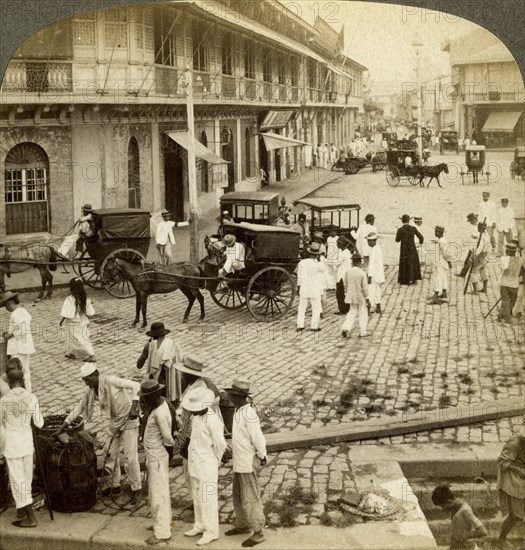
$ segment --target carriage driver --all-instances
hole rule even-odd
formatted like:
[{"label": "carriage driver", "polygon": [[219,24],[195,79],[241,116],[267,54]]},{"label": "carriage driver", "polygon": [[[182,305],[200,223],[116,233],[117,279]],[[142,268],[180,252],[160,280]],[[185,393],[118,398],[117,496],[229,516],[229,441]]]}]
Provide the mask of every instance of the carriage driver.
[{"label": "carriage driver", "polygon": [[78,219],[76,223],[78,224],[78,239],[76,243],[76,250],[80,253],[83,249],[83,240],[95,236],[94,219],[92,213],[93,209],[91,204],[83,204],[81,211],[81,215]]},{"label": "carriage driver", "polygon": [[222,241],[225,247],[225,252],[226,260],[223,268],[219,270],[219,277],[224,277],[225,275],[239,271],[245,268],[245,248],[244,244],[236,241],[236,237],[232,234],[228,234],[223,237]]}]

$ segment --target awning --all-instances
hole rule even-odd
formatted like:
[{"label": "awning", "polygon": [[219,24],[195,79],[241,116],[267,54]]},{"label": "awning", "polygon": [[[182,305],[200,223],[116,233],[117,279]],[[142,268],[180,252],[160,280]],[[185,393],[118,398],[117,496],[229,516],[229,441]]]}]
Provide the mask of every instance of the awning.
[{"label": "awning", "polygon": [[269,132],[260,134],[264,140],[265,148],[269,151],[282,148],[297,146],[309,145],[308,143],[290,138],[273,133]]},{"label": "awning", "polygon": [[[200,158],[212,164],[226,164],[228,162],[217,155],[212,151],[196,140],[194,141],[195,149],[195,153],[196,157]],[[172,131],[166,133],[171,139],[187,150],[189,143],[189,136],[187,131]]]},{"label": "awning", "polygon": [[491,111],[482,129],[483,132],[512,132],[514,129],[522,113],[519,111]]},{"label": "awning", "polygon": [[273,111],[269,111],[264,120],[259,130],[279,129],[284,128],[287,124],[291,117],[294,111],[288,110],[277,110]]}]

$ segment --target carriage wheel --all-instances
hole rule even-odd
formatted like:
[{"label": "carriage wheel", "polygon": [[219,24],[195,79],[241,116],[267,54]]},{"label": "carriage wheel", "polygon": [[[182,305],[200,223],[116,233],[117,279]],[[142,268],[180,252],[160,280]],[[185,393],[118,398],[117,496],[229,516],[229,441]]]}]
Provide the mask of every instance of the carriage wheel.
[{"label": "carriage wheel", "polygon": [[351,161],[346,163],[345,172],[348,175],[352,175],[357,173],[360,169],[358,164],[355,162]]},{"label": "carriage wheel", "polygon": [[210,288],[210,294],[213,300],[219,307],[230,310],[236,310],[242,308],[246,303],[244,292],[238,288],[235,288],[227,279],[219,279],[217,286],[212,291]]},{"label": "carriage wheel", "polygon": [[296,283],[289,272],[285,269],[281,267],[276,266],[274,267],[267,267],[259,271],[250,279],[246,292],[246,302],[249,312],[256,320],[268,322],[276,320],[284,316],[291,309],[296,293]]},{"label": "carriage wheel", "polygon": [[81,255],[79,261],[80,262],[77,266],[78,270],[78,275],[83,278],[84,282],[91,288],[100,290],[102,288],[102,284],[98,273],[96,273],[96,268],[94,260],[90,256],[88,251],[84,250]]},{"label": "carriage wheel", "polygon": [[386,179],[388,184],[393,187],[397,187],[399,185],[400,181],[400,171],[398,167],[394,166],[389,166],[386,172]]},{"label": "carriage wheel", "polygon": [[412,186],[416,186],[419,185],[420,181],[420,179],[418,173],[416,172],[417,173],[409,174],[407,178],[409,182]]},{"label": "carriage wheel", "polygon": [[134,264],[145,264],[146,258],[140,253],[134,249],[124,248],[113,251],[106,256],[101,266],[101,284],[106,291],[113,296],[121,299],[135,296],[135,291],[130,281],[114,264],[114,260],[118,258]]}]

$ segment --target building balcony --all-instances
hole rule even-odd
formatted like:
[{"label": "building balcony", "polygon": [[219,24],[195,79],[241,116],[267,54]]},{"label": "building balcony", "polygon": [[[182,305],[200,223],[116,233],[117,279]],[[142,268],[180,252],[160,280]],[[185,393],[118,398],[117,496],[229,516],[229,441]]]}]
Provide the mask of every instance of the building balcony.
[{"label": "building balcony", "polygon": [[60,92],[72,91],[73,87],[72,82],[72,62],[16,62],[9,63],[6,70],[2,84],[2,93],[22,92],[35,93]]},{"label": "building balcony", "polygon": [[234,76],[222,75],[221,80],[221,96],[226,99],[237,99],[237,80]]},{"label": "building balcony", "polygon": [[282,84],[278,84],[280,85],[276,85],[276,89],[277,93],[275,97],[276,97],[279,102],[286,102],[288,101],[288,97],[286,85]]},{"label": "building balcony", "polygon": [[268,101],[273,101],[273,84],[269,82],[263,82],[263,100]]},{"label": "building balcony", "polygon": [[257,92],[258,86],[255,79],[244,78],[244,99],[253,101],[257,99]]}]

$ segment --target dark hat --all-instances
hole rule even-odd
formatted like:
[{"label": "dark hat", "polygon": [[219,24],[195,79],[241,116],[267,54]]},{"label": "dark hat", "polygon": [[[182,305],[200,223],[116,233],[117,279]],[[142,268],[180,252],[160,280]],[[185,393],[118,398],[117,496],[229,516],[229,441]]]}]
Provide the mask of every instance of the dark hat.
[{"label": "dark hat", "polygon": [[251,395],[250,387],[250,383],[246,380],[241,379],[237,379],[232,382],[232,386],[224,389],[226,392],[238,395],[247,396]]},{"label": "dark hat", "polygon": [[203,371],[207,366],[200,360],[190,356],[188,356],[183,359],[182,363],[175,363],[174,366],[177,370],[200,377],[205,375]]},{"label": "dark hat", "polygon": [[146,332],[146,335],[153,338],[163,336],[171,332],[171,330],[167,329],[166,330],[163,322],[154,322],[156,323],[152,323],[151,328],[150,330]]},{"label": "dark hat", "polygon": [[164,216],[168,216],[172,214],[168,211],[169,210],[163,209],[161,212],[161,214],[164,218]]},{"label": "dark hat", "polygon": [[10,291],[8,291],[1,295],[0,296],[0,307],[4,306],[8,301],[17,298],[19,294],[18,293],[14,293]]},{"label": "dark hat", "polygon": [[472,212],[467,215],[467,220],[469,221],[475,219],[479,218],[478,217],[478,215]]},{"label": "dark hat", "polygon": [[446,231],[444,230],[446,229],[442,226],[436,225],[435,227],[435,231],[442,232]]},{"label": "dark hat", "polygon": [[362,260],[363,259],[361,255],[358,253],[354,253],[352,256],[352,261]]},{"label": "dark hat", "polygon": [[482,195],[489,196],[490,196],[490,192],[488,191],[484,191],[483,190]]},{"label": "dark hat", "polygon": [[408,214],[404,214],[403,216],[399,218],[403,223],[407,223],[409,222],[411,218]]},{"label": "dark hat", "polygon": [[84,211],[88,211],[89,212],[93,211],[92,205],[90,204],[85,204],[82,206],[82,210]]},{"label": "dark hat", "polygon": [[298,216],[298,219],[302,220],[300,219],[306,220],[306,214],[302,213],[301,212]]},{"label": "dark hat", "polygon": [[137,395],[142,397],[154,394],[161,391],[165,387],[156,380],[152,379],[149,379],[141,383],[141,387]]}]

